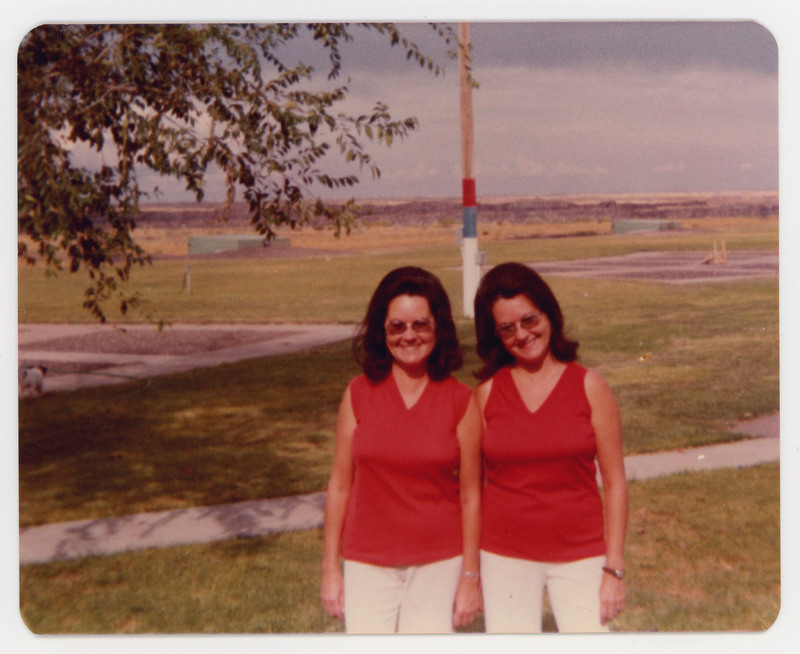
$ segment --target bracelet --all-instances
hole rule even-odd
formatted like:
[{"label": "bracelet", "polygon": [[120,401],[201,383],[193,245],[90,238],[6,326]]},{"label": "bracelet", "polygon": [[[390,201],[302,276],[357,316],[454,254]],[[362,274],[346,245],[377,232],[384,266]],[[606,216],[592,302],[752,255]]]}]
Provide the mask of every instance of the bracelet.
[{"label": "bracelet", "polygon": [[480,574],[477,572],[464,571],[462,574],[463,577],[472,578],[479,578]]},{"label": "bracelet", "polygon": [[622,570],[615,569],[605,566],[602,567],[603,572],[607,573],[615,577],[621,581],[624,577],[624,571]]}]

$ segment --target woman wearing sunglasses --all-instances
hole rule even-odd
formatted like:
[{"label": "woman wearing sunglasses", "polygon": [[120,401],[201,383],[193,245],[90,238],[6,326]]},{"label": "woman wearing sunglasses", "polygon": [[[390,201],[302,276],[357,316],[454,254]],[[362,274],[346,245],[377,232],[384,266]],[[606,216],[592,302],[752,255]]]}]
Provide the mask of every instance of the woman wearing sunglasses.
[{"label": "woman wearing sunglasses", "polygon": [[471,390],[450,375],[463,364],[448,297],[437,277],[418,267],[402,267],[387,274],[374,293],[353,348],[363,373],[349,383],[339,409],[333,467],[327,493],[321,595],[323,606],[330,615],[343,619],[349,633],[442,633],[470,623],[480,607],[479,553],[481,464],[480,459],[481,418]]},{"label": "woman wearing sunglasses", "polygon": [[[542,631],[542,604],[545,587],[560,632],[607,632],[607,624],[625,608],[624,547],[628,505],[619,410],[613,394],[601,376],[576,363],[578,342],[565,337],[562,312],[552,291],[536,272],[521,264],[507,263],[490,270],[480,282],[475,301],[477,351],[484,364],[476,375],[483,381],[475,393],[484,418],[483,450],[486,480],[482,503],[481,568],[487,632],[500,633]],[[598,490],[596,461],[602,479],[605,507]]]}]

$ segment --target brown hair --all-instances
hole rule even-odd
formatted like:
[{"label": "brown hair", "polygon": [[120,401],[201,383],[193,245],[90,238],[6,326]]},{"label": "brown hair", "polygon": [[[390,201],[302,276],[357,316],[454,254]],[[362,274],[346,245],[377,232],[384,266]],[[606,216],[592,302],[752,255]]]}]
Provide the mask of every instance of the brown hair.
[{"label": "brown hair", "polygon": [[444,379],[462,366],[463,358],[452,315],[450,301],[438,277],[421,268],[409,266],[394,269],[382,279],[372,296],[360,328],[353,344],[354,354],[365,375],[372,381],[379,381],[387,377],[391,370],[393,359],[386,344],[386,337],[384,324],[390,302],[396,297],[402,295],[422,296],[427,300],[435,322],[435,346],[426,364],[430,378],[438,381]]},{"label": "brown hair", "polygon": [[568,362],[576,360],[579,342],[566,337],[564,333],[564,320],[560,306],[552,291],[540,275],[526,265],[510,262],[496,266],[485,275],[479,285],[474,302],[477,345],[477,352],[484,364],[475,374],[478,379],[483,380],[488,379],[504,366],[513,363],[514,357],[508,351],[497,333],[492,309],[498,298],[510,299],[522,294],[531,301],[535,307],[547,316],[551,325],[550,349],[559,361]]}]

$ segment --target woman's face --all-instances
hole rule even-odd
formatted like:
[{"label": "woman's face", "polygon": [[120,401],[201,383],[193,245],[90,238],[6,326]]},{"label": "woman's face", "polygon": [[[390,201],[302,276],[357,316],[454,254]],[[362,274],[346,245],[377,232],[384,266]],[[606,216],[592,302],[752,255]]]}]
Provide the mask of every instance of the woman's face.
[{"label": "woman's face", "polygon": [[535,306],[526,295],[518,295],[508,299],[502,297],[496,301],[492,308],[492,313],[495,323],[495,329],[505,348],[519,363],[539,365],[550,353],[550,343],[552,328],[548,317]]},{"label": "woman's face", "polygon": [[391,299],[384,324],[387,346],[396,364],[410,371],[427,370],[427,360],[435,346],[435,322],[427,300],[424,296],[410,295],[401,295]]}]

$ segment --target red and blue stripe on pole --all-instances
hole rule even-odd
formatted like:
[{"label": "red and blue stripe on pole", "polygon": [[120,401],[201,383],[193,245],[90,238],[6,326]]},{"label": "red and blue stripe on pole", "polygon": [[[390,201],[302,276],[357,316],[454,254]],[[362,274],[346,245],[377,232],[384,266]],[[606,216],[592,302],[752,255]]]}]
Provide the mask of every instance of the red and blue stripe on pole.
[{"label": "red and blue stripe on pole", "polygon": [[462,179],[462,186],[463,225],[462,237],[466,238],[477,238],[476,188],[475,179]]}]

